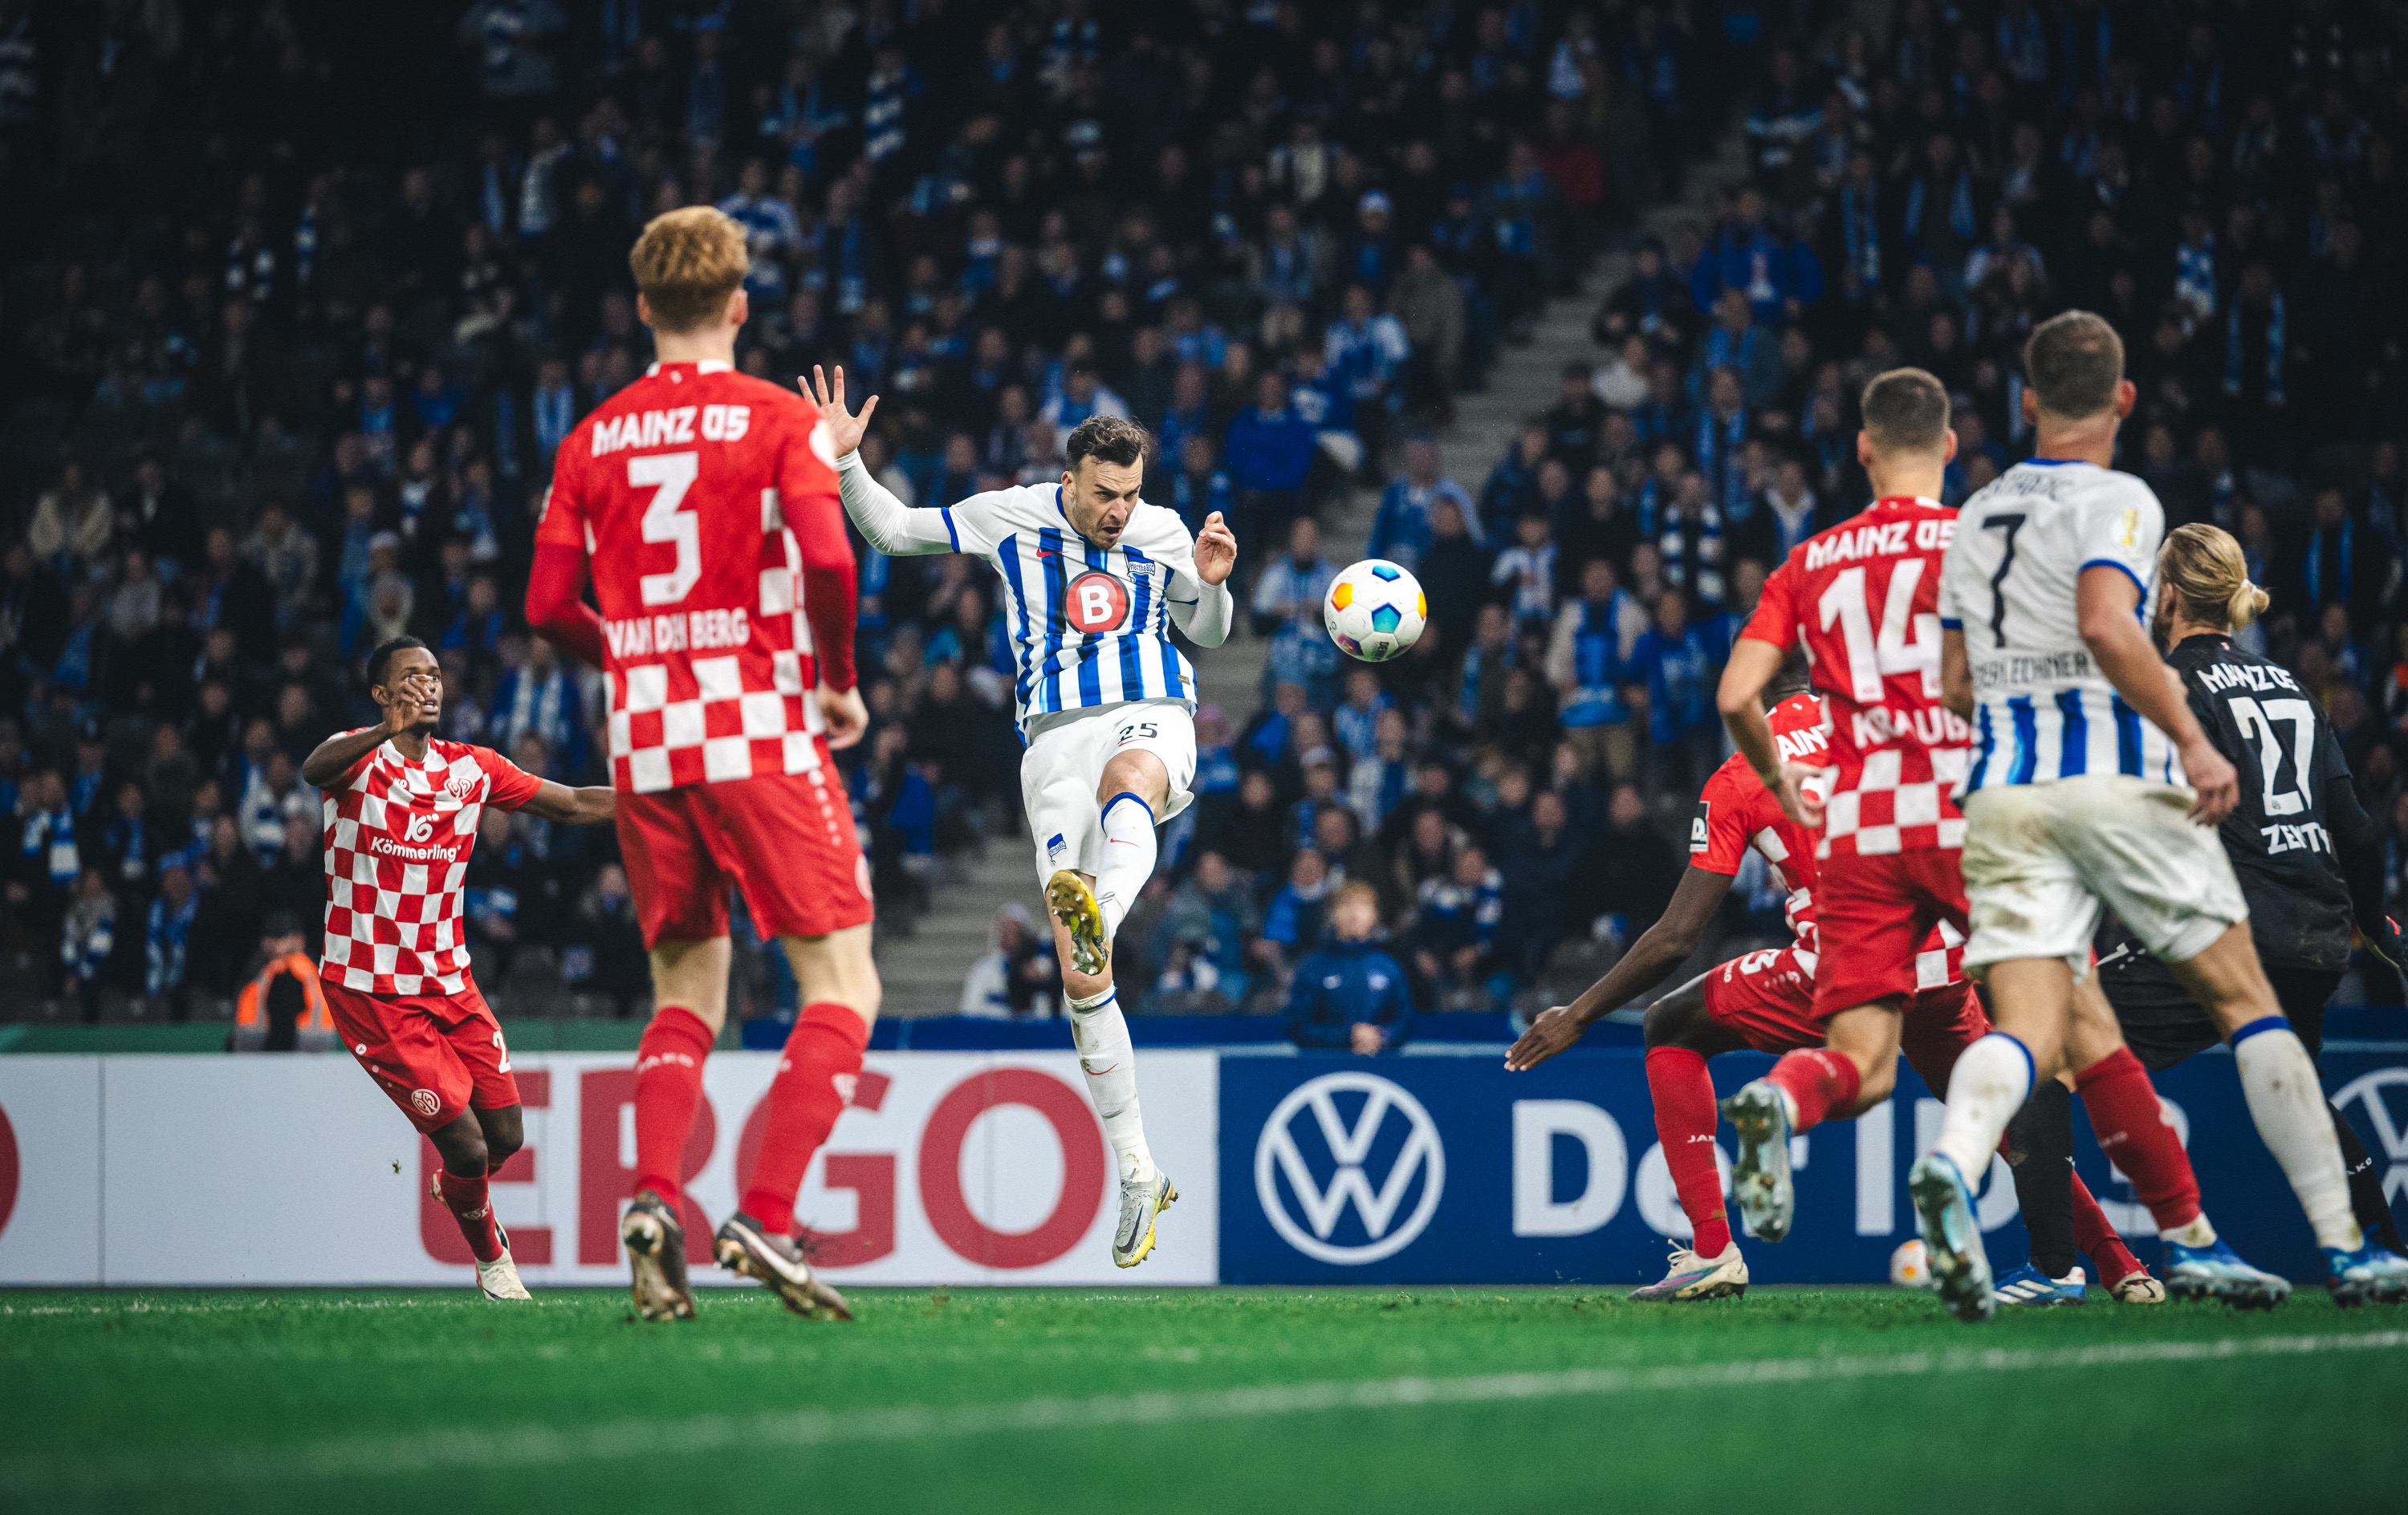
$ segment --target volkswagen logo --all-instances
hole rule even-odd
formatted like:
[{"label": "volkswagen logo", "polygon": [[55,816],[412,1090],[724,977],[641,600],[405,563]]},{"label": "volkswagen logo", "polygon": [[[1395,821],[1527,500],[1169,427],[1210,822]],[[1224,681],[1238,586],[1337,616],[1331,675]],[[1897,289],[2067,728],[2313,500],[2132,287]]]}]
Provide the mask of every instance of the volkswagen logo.
[{"label": "volkswagen logo", "polygon": [[2408,1089],[2408,1068],[2394,1067],[2371,1071],[2347,1084],[2333,1096],[2333,1106],[2346,1113],[2353,1101],[2362,1102],[2367,1122],[2375,1135],[2378,1150],[2373,1155],[2387,1164],[2381,1187],[2386,1199],[2394,1199],[2408,1187],[2408,1124],[2386,1099],[2386,1090]]},{"label": "volkswagen logo", "polygon": [[[1444,1183],[1444,1151],[1434,1121],[1408,1091],[1372,1073],[1349,1071],[1322,1075],[1292,1090],[1271,1112],[1258,1138],[1254,1165],[1256,1191],[1265,1214],[1282,1238],[1306,1256],[1336,1265],[1361,1265],[1390,1257],[1421,1236],[1435,1213]],[[1367,1168],[1384,1133],[1399,1116],[1406,1128],[1376,1187]],[[1351,1206],[1367,1239],[1359,1244],[1342,1244],[1330,1239]],[[1297,1138],[1299,1126],[1315,1140],[1326,1177],[1319,1177]],[[1340,1094],[1360,1094],[1364,1100],[1350,1122],[1338,1107]],[[1398,1222],[1397,1213],[1419,1176],[1419,1197],[1411,1214]],[[1282,1179],[1306,1222],[1298,1225],[1283,1193]],[[1299,1120],[1309,1110],[1310,1125]]]}]

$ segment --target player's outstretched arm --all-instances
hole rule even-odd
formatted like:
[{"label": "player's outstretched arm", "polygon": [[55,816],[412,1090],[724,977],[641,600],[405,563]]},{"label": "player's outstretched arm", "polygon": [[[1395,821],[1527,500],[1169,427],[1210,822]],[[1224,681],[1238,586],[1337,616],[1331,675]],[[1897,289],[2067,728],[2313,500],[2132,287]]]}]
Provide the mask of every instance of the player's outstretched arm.
[{"label": "player's outstretched arm", "polygon": [[615,818],[615,793],[608,786],[571,787],[543,779],[535,793],[520,808],[541,819],[575,825],[609,824]]},{"label": "player's outstretched arm", "polygon": [[2096,664],[2126,703],[2174,742],[2187,781],[2199,795],[2189,818],[2202,825],[2216,825],[2234,808],[2239,793],[2236,769],[2209,740],[2188,705],[2186,692],[2177,674],[2166,665],[2136,614],[2142,591],[2128,569],[2115,563],[2085,567],[2077,581],[2078,629]]},{"label": "player's outstretched arm", "polygon": [[300,775],[303,782],[321,791],[341,778],[351,766],[390,738],[408,731],[418,721],[419,703],[405,692],[397,691],[390,703],[385,706],[382,722],[332,736],[315,748],[301,765]]},{"label": "player's outstretched arm", "polygon": [[1686,868],[1663,916],[1639,937],[1607,973],[1570,1004],[1543,1011],[1510,1050],[1504,1065],[1511,1071],[1526,1071],[1572,1046],[1593,1023],[1656,985],[1698,950],[1708,925],[1731,888],[1734,877],[1692,865]]},{"label": "player's outstretched arm", "polygon": [[1761,702],[1763,692],[1779,673],[1788,654],[1774,644],[1743,636],[1734,643],[1717,691],[1717,705],[1725,724],[1764,787],[1776,796],[1788,819],[1810,827],[1821,826],[1823,802],[1805,786],[1814,770],[1782,760]]},{"label": "player's outstretched arm", "polygon": [[819,367],[797,383],[818,408],[834,457],[840,496],[847,516],[869,544],[888,555],[917,555],[959,550],[955,533],[948,528],[942,508],[907,507],[871,475],[857,453],[878,397],[869,395],[857,414],[845,410],[844,370],[838,365],[831,378]]},{"label": "player's outstretched arm", "polygon": [[1174,566],[1168,598],[1171,613],[1181,631],[1198,646],[1216,649],[1225,642],[1235,622],[1235,599],[1226,586],[1237,561],[1237,543],[1221,512],[1210,513],[1193,544],[1194,578]]}]

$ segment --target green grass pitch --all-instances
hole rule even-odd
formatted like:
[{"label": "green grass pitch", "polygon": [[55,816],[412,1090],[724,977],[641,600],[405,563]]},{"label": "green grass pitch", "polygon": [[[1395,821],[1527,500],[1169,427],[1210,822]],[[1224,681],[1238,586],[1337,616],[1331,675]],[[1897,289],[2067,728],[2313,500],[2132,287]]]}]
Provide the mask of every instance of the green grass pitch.
[{"label": "green grass pitch", "polygon": [[2263,1316],[2185,1304],[2008,1314],[1979,1329],[1947,1321],[1930,1297],[1891,1290],[1757,1290],[1742,1300],[1687,1307],[1635,1307],[1615,1290],[859,1290],[855,1325],[813,1325],[784,1315],[757,1291],[706,1291],[695,1323],[629,1324],[622,1293],[564,1291],[506,1308],[462,1291],[0,1291],[0,1509],[527,1511],[753,1507],[810,1510],[1071,1511],[1685,1509],[2121,1511],[2397,1508],[2408,1466],[2408,1308],[2341,1311],[2313,1293]]}]

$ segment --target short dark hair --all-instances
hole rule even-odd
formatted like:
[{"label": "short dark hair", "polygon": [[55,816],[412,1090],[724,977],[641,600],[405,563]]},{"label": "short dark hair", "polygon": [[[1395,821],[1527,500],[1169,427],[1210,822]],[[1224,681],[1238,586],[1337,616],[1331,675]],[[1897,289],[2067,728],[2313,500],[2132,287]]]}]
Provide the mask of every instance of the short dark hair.
[{"label": "short dark hair", "polygon": [[412,649],[429,650],[428,646],[419,636],[405,634],[387,640],[375,648],[366,661],[366,675],[370,687],[380,687],[385,683],[393,656],[400,650]]},{"label": "short dark hair", "polygon": [[1072,429],[1065,444],[1066,465],[1074,472],[1083,458],[1093,457],[1101,462],[1123,466],[1141,465],[1149,451],[1152,439],[1143,425],[1125,417],[1095,415]]},{"label": "short dark hair", "polygon": [[2124,372],[2125,352],[2122,339],[2106,320],[2086,310],[2068,310],[2036,326],[2024,348],[2025,373],[2042,408],[2062,418],[2079,419],[2096,416],[2113,407]]},{"label": "short dark hair", "polygon": [[1879,374],[1867,384],[1860,400],[1863,426],[1879,451],[1928,451],[1942,446],[1950,422],[1950,402],[1946,390],[1936,377],[1921,368],[1902,367]]}]

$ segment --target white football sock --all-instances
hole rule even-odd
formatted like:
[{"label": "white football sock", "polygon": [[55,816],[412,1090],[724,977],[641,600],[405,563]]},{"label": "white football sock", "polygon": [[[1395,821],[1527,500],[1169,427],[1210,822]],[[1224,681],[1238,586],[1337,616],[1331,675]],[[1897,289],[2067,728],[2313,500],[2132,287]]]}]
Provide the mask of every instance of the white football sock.
[{"label": "white football sock", "polygon": [[1974,1041],[1957,1059],[1945,1095],[1945,1115],[1933,1150],[1953,1159],[1968,1185],[1978,1187],[2007,1125],[2028,1099],[2032,1085],[2033,1062],[2028,1050],[2014,1036],[1995,1031]]},{"label": "white football sock", "polygon": [[1134,793],[1125,791],[1111,797],[1101,810],[1100,826],[1104,839],[1104,853],[1094,892],[1104,921],[1106,940],[1110,941],[1153,873],[1158,857],[1154,816],[1145,801]]},{"label": "white football sock", "polygon": [[1122,1180],[1151,1179],[1156,1171],[1144,1136],[1134,1072],[1134,1052],[1125,1017],[1117,1003],[1116,990],[1109,986],[1094,997],[1069,1000],[1071,1028],[1091,1099],[1117,1159]]},{"label": "white football sock", "polygon": [[2363,1245],[2363,1235],[2355,1218],[2340,1149],[2317,1075],[2302,1043],[2280,1016],[2270,1016],[2243,1026],[2233,1036],[2232,1045],[2247,1103],[2259,1134],[2284,1171],[2309,1219],[2320,1246],[2355,1251]]}]

